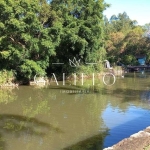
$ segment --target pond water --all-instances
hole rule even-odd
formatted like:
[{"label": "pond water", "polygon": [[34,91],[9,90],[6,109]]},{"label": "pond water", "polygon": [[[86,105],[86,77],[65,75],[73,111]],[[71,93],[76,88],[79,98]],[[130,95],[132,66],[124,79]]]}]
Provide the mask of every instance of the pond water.
[{"label": "pond water", "polygon": [[[129,137],[130,135],[143,129],[150,125],[150,74],[132,74],[128,74],[123,78],[118,78],[113,86],[106,86],[101,82],[95,81],[95,86],[80,86],[82,85],[73,86],[68,83],[64,87],[61,81],[58,87],[54,84],[44,88],[40,88],[28,86],[21,86],[17,89],[0,89],[0,149],[5,150],[59,150],[102,150],[103,148],[111,146],[124,138]],[[89,84],[92,81],[88,81]]]}]

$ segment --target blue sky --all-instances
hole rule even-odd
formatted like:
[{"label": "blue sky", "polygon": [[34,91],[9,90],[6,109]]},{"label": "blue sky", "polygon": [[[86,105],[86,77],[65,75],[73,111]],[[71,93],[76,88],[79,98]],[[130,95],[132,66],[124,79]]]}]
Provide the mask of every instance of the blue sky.
[{"label": "blue sky", "polygon": [[104,15],[106,15],[109,20],[111,16],[115,14],[116,15],[118,15],[118,13],[123,13],[125,11],[132,20],[137,20],[137,21],[139,25],[143,25],[147,23],[150,23],[150,0],[105,0],[106,4],[107,3],[112,5],[105,11],[104,10]]}]

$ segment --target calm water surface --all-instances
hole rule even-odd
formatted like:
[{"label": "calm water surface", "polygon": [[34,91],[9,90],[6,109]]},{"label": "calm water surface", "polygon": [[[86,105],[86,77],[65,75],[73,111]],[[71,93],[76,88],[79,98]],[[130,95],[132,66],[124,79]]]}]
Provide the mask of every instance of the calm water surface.
[{"label": "calm water surface", "polygon": [[75,86],[67,85],[63,86],[61,82],[59,86],[51,85],[46,88],[38,88],[26,86],[20,86],[19,89],[0,89],[0,149],[3,150],[66,150],[102,150],[103,148],[111,146],[126,137],[150,125],[150,74],[129,74],[122,78],[117,78],[116,83],[112,86],[106,86],[101,83],[103,82],[95,82],[95,86]]}]

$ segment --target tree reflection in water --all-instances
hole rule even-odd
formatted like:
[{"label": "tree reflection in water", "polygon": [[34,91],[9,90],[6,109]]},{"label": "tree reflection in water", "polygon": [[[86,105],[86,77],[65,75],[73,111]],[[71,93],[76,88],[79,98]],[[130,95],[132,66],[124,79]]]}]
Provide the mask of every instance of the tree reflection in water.
[{"label": "tree reflection in water", "polygon": [[0,104],[3,103],[7,104],[8,103],[15,101],[17,98],[16,94],[14,93],[13,92],[13,88],[3,88],[5,89],[0,89]]},{"label": "tree reflection in water", "polygon": [[143,92],[142,92],[141,96],[141,100],[146,103],[150,105],[150,91],[148,90]]},{"label": "tree reflection in water", "polygon": [[102,150],[103,148],[103,144],[104,140],[108,133],[108,130],[107,130],[103,132],[102,132],[99,134],[92,137],[88,138],[73,145],[63,149],[64,150]]},{"label": "tree reflection in water", "polygon": [[[21,137],[25,135],[36,136],[42,137],[48,133],[46,132],[53,131],[59,133],[63,133],[63,131],[62,130],[47,123],[42,122],[34,118],[31,118],[23,116],[17,115],[5,114],[1,114],[0,117],[0,148],[1,150],[5,150],[6,148],[6,142],[7,138],[5,141],[4,135],[8,134],[12,134],[17,137]],[[27,137],[23,140],[27,140],[28,136],[25,136]],[[43,141],[39,141],[41,142]],[[40,144],[42,143],[38,143]]]}]

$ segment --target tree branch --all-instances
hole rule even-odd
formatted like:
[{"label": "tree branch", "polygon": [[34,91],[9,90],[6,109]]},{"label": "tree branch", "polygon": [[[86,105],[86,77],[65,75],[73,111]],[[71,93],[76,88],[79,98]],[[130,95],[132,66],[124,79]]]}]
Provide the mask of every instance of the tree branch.
[{"label": "tree branch", "polygon": [[17,44],[21,45],[22,47],[22,48],[26,49],[25,46],[26,45],[21,44],[23,43],[17,42],[13,39],[15,38],[9,37],[11,40],[12,41]]}]

